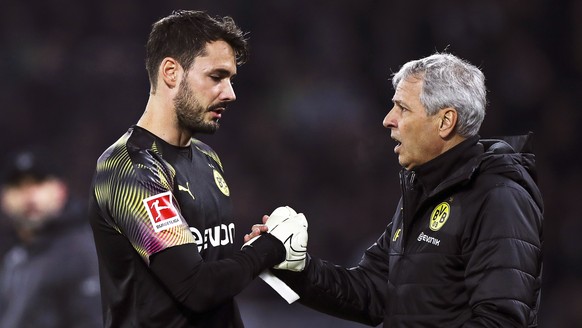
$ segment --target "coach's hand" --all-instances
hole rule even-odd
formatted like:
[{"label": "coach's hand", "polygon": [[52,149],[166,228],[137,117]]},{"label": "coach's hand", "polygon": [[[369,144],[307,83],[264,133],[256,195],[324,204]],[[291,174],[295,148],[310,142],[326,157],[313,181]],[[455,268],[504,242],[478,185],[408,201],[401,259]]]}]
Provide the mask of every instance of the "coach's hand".
[{"label": "coach's hand", "polygon": [[305,267],[308,236],[307,230],[308,224],[305,216],[301,213],[297,213],[291,208],[287,206],[281,207],[274,210],[265,223],[268,228],[268,232],[280,240],[284,245],[286,249],[286,260],[274,267],[276,269],[281,269],[293,271],[302,271]]}]

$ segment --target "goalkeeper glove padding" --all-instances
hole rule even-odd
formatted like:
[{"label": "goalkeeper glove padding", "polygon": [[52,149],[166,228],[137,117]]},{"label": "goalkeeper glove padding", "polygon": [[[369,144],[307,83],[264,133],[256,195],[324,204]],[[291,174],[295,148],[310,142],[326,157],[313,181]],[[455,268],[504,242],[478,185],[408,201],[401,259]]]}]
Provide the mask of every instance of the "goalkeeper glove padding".
[{"label": "goalkeeper glove padding", "polygon": [[293,209],[288,206],[284,206],[274,210],[265,224],[269,228],[268,232],[280,240],[284,244],[286,251],[286,259],[281,263],[273,267],[276,269],[281,269],[293,271],[301,271],[305,268],[306,262],[308,235],[307,231],[308,225],[306,218],[302,213],[296,213]]}]

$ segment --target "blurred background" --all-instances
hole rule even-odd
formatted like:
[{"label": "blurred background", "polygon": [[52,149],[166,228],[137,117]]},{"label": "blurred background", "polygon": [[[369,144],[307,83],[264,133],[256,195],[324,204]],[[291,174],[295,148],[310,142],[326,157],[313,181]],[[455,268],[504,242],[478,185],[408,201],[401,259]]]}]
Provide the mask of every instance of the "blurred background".
[{"label": "blurred background", "polygon": [[[152,23],[175,9],[200,9],[215,15],[230,15],[250,36],[251,56],[234,82],[237,99],[222,118],[220,131],[212,136],[199,136],[220,154],[239,220],[238,241],[251,226],[276,207],[285,204],[305,213],[310,222],[310,254],[347,266],[355,265],[365,249],[379,237],[392,215],[399,196],[398,165],[389,135],[380,123],[391,106],[391,75],[405,62],[445,50],[476,64],[485,72],[489,94],[488,112],[480,134],[484,137],[534,132],[540,185],[545,201],[544,284],[542,294],[541,327],[576,327],[582,322],[582,220],[577,203],[581,200],[582,177],[579,163],[582,90],[582,0],[512,0],[318,1],[288,0],[266,1],[175,1],[114,0],[92,1],[62,0],[31,1],[2,0],[0,14],[0,137],[2,155],[30,145],[41,145],[63,159],[75,195],[86,198],[97,157],[139,119],[148,98],[149,86],[144,65],[144,46]],[[297,304],[289,305],[258,279],[238,297],[245,322],[250,327],[358,327],[362,326],[316,313]],[[10,228],[0,219],[0,251],[5,251],[13,238]]]}]

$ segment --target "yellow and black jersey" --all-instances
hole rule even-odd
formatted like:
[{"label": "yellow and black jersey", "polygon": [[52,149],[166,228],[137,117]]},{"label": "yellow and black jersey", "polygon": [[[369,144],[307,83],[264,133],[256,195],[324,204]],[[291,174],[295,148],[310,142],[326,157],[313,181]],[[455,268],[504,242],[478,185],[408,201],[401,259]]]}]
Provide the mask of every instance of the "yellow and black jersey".
[{"label": "yellow and black jersey", "polygon": [[194,242],[204,259],[215,260],[231,253],[234,233],[234,225],[230,192],[223,175],[222,166],[216,153],[202,142],[193,138],[190,147],[177,147],[169,144],[142,128],[134,126],[99,158],[94,181],[94,195],[103,223],[127,238],[137,253],[148,263],[151,255],[170,247]]},{"label": "yellow and black jersey", "polygon": [[233,297],[266,266],[278,263],[264,263],[264,258],[249,251],[232,253],[235,229],[230,193],[219,158],[212,149],[194,138],[189,147],[172,146],[143,128],[134,126],[99,157],[93,183],[90,210],[90,218],[99,258],[105,327],[238,327],[243,326]]}]

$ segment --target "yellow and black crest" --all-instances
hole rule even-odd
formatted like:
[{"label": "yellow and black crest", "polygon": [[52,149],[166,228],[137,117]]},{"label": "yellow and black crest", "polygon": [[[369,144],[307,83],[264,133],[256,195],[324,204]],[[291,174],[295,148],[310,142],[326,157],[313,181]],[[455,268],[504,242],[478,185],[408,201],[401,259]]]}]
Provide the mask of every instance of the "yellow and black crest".
[{"label": "yellow and black crest", "polygon": [[450,215],[450,205],[446,202],[442,202],[434,208],[431,214],[430,218],[430,222],[429,226],[432,231],[437,231],[443,227]]},{"label": "yellow and black crest", "polygon": [[229,188],[225,180],[219,172],[215,169],[213,171],[215,182],[218,187],[223,194],[227,196],[231,195],[230,194]]}]

